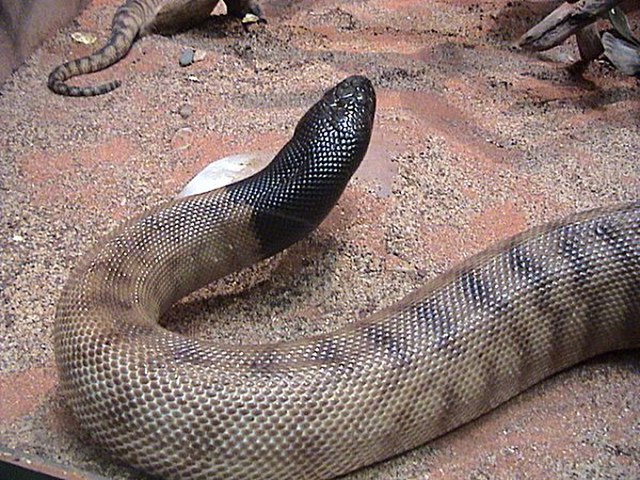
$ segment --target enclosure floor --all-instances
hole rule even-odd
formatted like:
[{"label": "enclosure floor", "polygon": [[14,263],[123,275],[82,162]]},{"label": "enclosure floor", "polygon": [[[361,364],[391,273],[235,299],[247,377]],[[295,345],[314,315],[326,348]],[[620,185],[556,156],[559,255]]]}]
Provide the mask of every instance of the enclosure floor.
[{"label": "enclosure floor", "polygon": [[[513,47],[517,37],[542,17],[546,2],[382,0],[263,1],[268,23],[243,28],[236,22],[212,18],[206,25],[172,37],[152,36],[139,40],[125,60],[97,75],[77,79],[78,84],[121,78],[124,86],[109,95],[85,100],[54,96],[46,87],[46,77],[54,65],[97,48],[76,43],[69,37],[74,31],[93,32],[104,42],[117,0],[97,0],[70,26],[41,47],[0,91],[0,446],[35,457],[32,468],[56,469],[52,462],[77,468],[67,478],[94,478],[84,471],[114,479],[140,478],[139,474],[119,464],[85,440],[58,392],[51,337],[55,306],[63,285],[79,256],[123,219],[176,194],[193,174],[215,159],[235,153],[279,149],[290,136],[299,117],[325,90],[349,74],[367,74],[378,90],[378,112],[371,148],[360,170],[331,215],[311,237],[250,272],[225,281],[178,304],[164,321],[172,330],[238,344],[290,339],[335,328],[391,303],[468,255],[523,229],[575,211],[640,197],[640,90],[636,82],[597,62],[579,79],[565,68],[578,56],[574,41],[543,55],[526,54]],[[349,476],[349,480],[382,479],[638,478],[640,474],[640,359],[637,351],[606,355],[553,377],[478,420],[416,450]],[[177,64],[181,53],[189,47],[207,52],[204,60],[184,69]]]}]

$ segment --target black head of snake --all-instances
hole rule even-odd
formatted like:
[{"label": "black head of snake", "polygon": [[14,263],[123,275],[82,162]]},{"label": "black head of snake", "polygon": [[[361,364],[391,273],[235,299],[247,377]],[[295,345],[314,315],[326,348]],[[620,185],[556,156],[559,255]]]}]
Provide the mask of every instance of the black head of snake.
[{"label": "black head of snake", "polygon": [[640,346],[640,201],[583,213],[518,235],[478,255],[387,309],[334,332],[287,343],[241,346],[220,345],[171,333],[158,326],[157,318],[177,299],[205,284],[289,246],[315,227],[327,215],[366,152],[372,128],[376,97],[368,79],[352,76],[329,91],[300,121],[294,135],[267,168],[251,178],[225,188],[161,205],[122,226],[83,260],[71,276],[58,305],[54,339],[62,389],[77,418],[93,439],[118,458],[153,475],[175,479],[328,479],[408,450],[479,416],[547,376],[600,352]]}]

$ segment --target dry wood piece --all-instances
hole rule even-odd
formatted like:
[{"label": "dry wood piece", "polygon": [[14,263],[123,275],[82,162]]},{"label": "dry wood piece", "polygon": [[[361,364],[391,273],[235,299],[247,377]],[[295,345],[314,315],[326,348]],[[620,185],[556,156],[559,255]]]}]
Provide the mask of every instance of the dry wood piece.
[{"label": "dry wood piece", "polygon": [[610,33],[604,32],[602,39],[606,55],[613,64],[622,72],[627,75],[636,76],[640,78],[640,46],[624,39],[616,37]]},{"label": "dry wood piece", "polygon": [[519,43],[521,47],[537,51],[550,49],[560,44],[570,36],[577,33],[581,29],[596,21],[598,17],[604,14],[610,9],[622,2],[622,0],[581,0],[574,3],[564,3],[556,9],[521,37]]},{"label": "dry wood piece", "polygon": [[587,63],[599,57],[604,51],[604,49],[597,29],[595,25],[591,24],[576,32],[576,38],[581,61]]}]

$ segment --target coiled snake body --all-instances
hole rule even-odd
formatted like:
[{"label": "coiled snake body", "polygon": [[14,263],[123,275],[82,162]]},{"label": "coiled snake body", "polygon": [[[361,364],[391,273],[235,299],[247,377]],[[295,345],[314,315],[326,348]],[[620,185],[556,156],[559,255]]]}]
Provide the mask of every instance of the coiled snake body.
[{"label": "coiled snake body", "polygon": [[300,121],[293,137],[267,168],[251,178],[228,187],[160,206],[121,227],[74,271],[59,301],[54,337],[62,387],[75,414],[94,439],[117,457],[140,469],[167,479],[328,479],[410,449],[481,415],[542,379],[587,358],[606,351],[640,346],[640,205],[638,201],[583,213],[525,232],[473,258],[390,307],[335,332],[291,342],[251,346],[226,346],[184,337],[158,327],[157,319],[172,303],[194,289],[286,247],[313,229],[331,209],[368,147],[376,100],[369,80],[352,76],[329,91]]}]

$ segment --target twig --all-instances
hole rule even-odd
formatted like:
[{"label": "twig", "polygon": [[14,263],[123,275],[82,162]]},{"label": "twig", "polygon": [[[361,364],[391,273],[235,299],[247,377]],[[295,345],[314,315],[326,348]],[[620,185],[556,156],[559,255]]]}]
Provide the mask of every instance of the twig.
[{"label": "twig", "polygon": [[596,21],[598,17],[604,14],[610,9],[622,2],[622,0],[581,0],[574,3],[565,3],[560,6],[522,36],[518,44],[523,48],[539,51],[549,49],[560,44],[570,36],[576,33],[581,29]]}]

